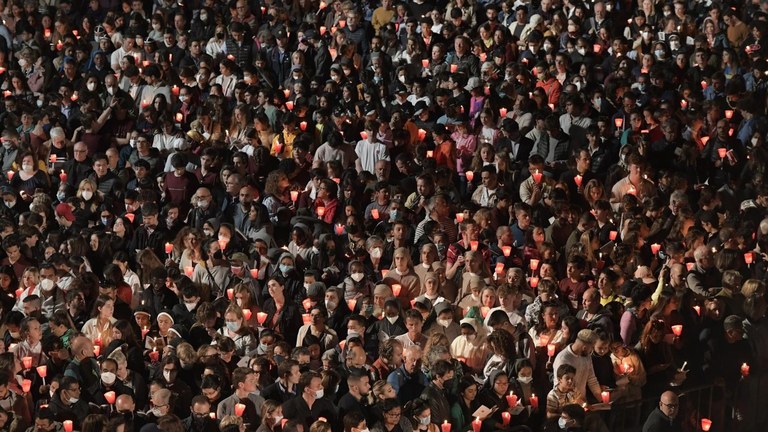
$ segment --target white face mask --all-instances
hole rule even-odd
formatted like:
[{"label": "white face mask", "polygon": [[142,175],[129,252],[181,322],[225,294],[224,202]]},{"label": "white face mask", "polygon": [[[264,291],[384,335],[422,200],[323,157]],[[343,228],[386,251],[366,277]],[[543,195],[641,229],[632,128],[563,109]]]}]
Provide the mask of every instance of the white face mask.
[{"label": "white face mask", "polygon": [[164,370],[163,372],[163,376],[166,381],[169,382],[171,381],[171,371],[168,371]]},{"label": "white face mask", "polygon": [[533,377],[529,376],[527,377],[518,377],[518,381],[522,383],[527,384],[531,383],[533,381]]},{"label": "white face mask", "polygon": [[397,320],[399,318],[398,316],[392,317],[388,317],[390,316],[386,317],[387,321],[389,321],[390,324],[394,324]]},{"label": "white face mask", "polygon": [[680,46],[680,43],[676,41],[672,41],[671,43],[670,41],[670,48],[672,51],[676,51],[679,50]]},{"label": "white face mask", "polygon": [[79,398],[71,397],[69,399],[69,403],[72,404],[74,404],[78,402],[79,400]]},{"label": "white face mask", "polygon": [[90,82],[87,85],[87,89],[92,92],[96,89],[96,83]]},{"label": "white face mask", "polygon": [[577,48],[577,51],[580,55],[584,56],[586,53],[586,49],[584,48]]},{"label": "white face mask", "polygon": [[16,201],[15,200],[13,201],[6,201],[4,202],[7,208],[12,208],[16,205]]},{"label": "white face mask", "polygon": [[53,281],[49,279],[43,279],[40,283],[41,287],[43,291],[49,291],[53,289],[54,285],[55,285]]},{"label": "white face mask", "polygon": [[438,319],[436,320],[438,324],[446,328],[450,326],[450,325],[453,321],[450,319]]},{"label": "white face mask", "polygon": [[382,252],[381,248],[375,248],[371,250],[370,253],[371,258],[377,259],[381,258],[382,254]]},{"label": "white face mask", "polygon": [[101,374],[101,378],[102,382],[108,385],[110,385],[114,383],[116,379],[116,374],[111,372],[102,372]]},{"label": "white face mask", "polygon": [[561,417],[558,420],[558,427],[561,429],[565,430],[567,425],[567,421]]},{"label": "white face mask", "polygon": [[664,50],[660,49],[658,49],[654,51],[655,57],[660,60],[663,59],[665,53]]},{"label": "white face mask", "polygon": [[113,87],[107,87],[106,90],[109,95],[114,95],[115,91],[115,88]]},{"label": "white face mask", "polygon": [[335,309],[337,306],[338,305],[334,302],[329,300],[325,300],[325,303],[326,309],[331,310],[335,310]]},{"label": "white face mask", "polygon": [[757,137],[753,137],[751,140],[752,145],[755,146],[758,144],[759,139]]},{"label": "white face mask", "polygon": [[24,164],[23,163],[22,168],[25,172],[29,172],[33,171],[33,165],[31,164]]},{"label": "white face mask", "polygon": [[544,46],[544,51],[550,52],[549,51],[551,48],[552,50],[552,44],[550,43],[545,43]]},{"label": "white face mask", "polygon": [[426,425],[430,424],[431,420],[431,416],[426,416],[428,417],[419,418],[419,423],[422,425]]},{"label": "white face mask", "polygon": [[356,273],[352,273],[350,276],[352,280],[356,282],[360,282],[364,277],[364,273],[358,272]]},{"label": "white face mask", "polygon": [[87,190],[82,192],[81,196],[85,201],[89,201],[93,196],[93,192]]},{"label": "white face mask", "polygon": [[318,399],[322,398],[324,395],[324,389],[320,389],[315,392],[315,398]]},{"label": "white face mask", "polygon": [[162,417],[163,414],[162,413],[160,409],[161,408],[152,408],[150,411],[150,413],[154,415],[156,417]]},{"label": "white face mask", "polygon": [[284,416],[275,416],[274,419],[274,425],[278,425],[282,421],[283,417]]},{"label": "white face mask", "polygon": [[185,302],[185,306],[188,311],[190,312],[193,310],[194,310],[198,303],[196,302]]}]

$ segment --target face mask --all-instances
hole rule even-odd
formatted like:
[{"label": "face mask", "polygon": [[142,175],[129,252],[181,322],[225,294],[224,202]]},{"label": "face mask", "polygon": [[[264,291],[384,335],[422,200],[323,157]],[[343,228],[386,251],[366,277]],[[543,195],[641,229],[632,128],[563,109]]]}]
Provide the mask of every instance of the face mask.
[{"label": "face mask", "polygon": [[581,89],[582,83],[579,81],[577,81],[573,83],[577,90],[578,91],[582,90]]},{"label": "face mask", "polygon": [[152,24],[153,29],[156,31],[160,31],[161,27],[161,25],[159,24]]},{"label": "face mask", "polygon": [[152,408],[150,411],[150,413],[156,417],[162,417],[162,413],[160,409],[161,408]]},{"label": "face mask", "polygon": [[224,33],[216,33],[216,38],[219,39],[224,39],[225,35]]},{"label": "face mask", "polygon": [[13,143],[9,142],[4,142],[2,143],[3,147],[7,150],[9,150],[13,147]]},{"label": "face mask", "polygon": [[89,201],[93,196],[93,192],[87,190],[82,192],[81,197],[84,199],[82,200]]},{"label": "face mask", "polygon": [[[115,88],[113,87],[107,87],[106,90],[109,95],[114,95],[115,91]],[[134,141],[136,140],[131,140]]]},{"label": "face mask", "polygon": [[27,68],[28,64],[27,60],[25,59],[20,59],[18,62],[19,66],[23,69]]},{"label": "face mask", "polygon": [[675,51],[679,50],[680,46],[680,43],[675,41],[674,42],[670,42],[670,49],[673,51]]},{"label": "face mask", "polygon": [[206,209],[209,205],[209,201],[207,200],[202,200],[198,201],[198,207],[202,209]]},{"label": "face mask", "polygon": [[356,282],[360,282],[363,279],[364,275],[363,273],[354,273],[351,275],[351,279]]},{"label": "face mask", "polygon": [[74,404],[78,402],[79,400],[79,398],[72,397],[71,396],[68,400],[70,404]]},{"label": "face mask", "polygon": [[650,33],[648,32],[641,32],[641,37],[644,39],[649,39],[650,35]]},{"label": "face mask", "polygon": [[163,374],[164,379],[168,382],[171,382],[171,378],[172,372],[170,371],[165,371],[164,369]]},{"label": "face mask", "polygon": [[394,325],[394,324],[397,320],[399,318],[398,316],[392,317],[388,317],[390,316],[386,317],[387,321],[389,321],[390,324]]},{"label": "face mask", "polygon": [[6,207],[11,208],[12,208],[16,205],[16,201],[15,200],[13,201],[5,201],[5,203]]},{"label": "face mask", "polygon": [[466,337],[468,341],[473,341],[475,340],[477,335],[475,334],[469,334],[471,335],[467,335]]},{"label": "face mask", "polygon": [[200,20],[203,21],[207,21],[208,17],[208,15],[206,14],[202,14],[201,12],[200,16]]},{"label": "face mask", "polygon": [[667,17],[671,16],[671,11],[664,11],[663,14],[666,18]]},{"label": "face mask", "polygon": [[42,100],[38,100],[37,99],[36,104],[38,108],[43,106],[43,102]]},{"label": "face mask", "polygon": [[567,421],[561,417],[561,418],[558,419],[558,426],[559,428],[564,430],[566,429]]},{"label": "face mask", "polygon": [[395,221],[397,218],[398,211],[396,210],[392,210],[390,213],[390,221]]},{"label": "face mask", "polygon": [[335,310],[337,306],[337,305],[335,302],[327,300],[325,300],[326,309],[331,310]]},{"label": "face mask", "polygon": [[580,55],[584,56],[586,53],[586,49],[584,48],[577,48],[577,51]]},{"label": "face mask", "polygon": [[430,424],[431,420],[431,416],[426,416],[428,417],[421,418],[419,419],[419,423],[422,425],[426,425]]},{"label": "face mask", "polygon": [[654,53],[655,57],[660,60],[663,59],[665,53],[664,50],[658,49],[654,51]]},{"label": "face mask", "polygon": [[116,374],[111,372],[102,372],[101,374],[101,378],[102,382],[108,385],[110,385],[114,383],[116,379]]},{"label": "face mask", "polygon": [[58,201],[63,202],[66,198],[66,193],[60,192],[58,192],[56,196]]},{"label": "face mask", "polygon": [[207,230],[205,230],[203,231],[205,236],[208,237],[212,237],[213,235],[213,231]]},{"label": "face mask", "polygon": [[756,146],[757,145],[759,140],[758,139],[757,137],[753,137],[751,140],[751,142],[752,146]]},{"label": "face mask", "polygon": [[548,52],[549,51],[551,50],[552,46],[550,43],[545,43],[543,46],[544,50]]},{"label": "face mask", "polygon": [[188,100],[188,96],[184,95],[183,95],[179,97],[179,100],[183,103],[184,103]]},{"label": "face mask", "polygon": [[284,274],[286,274],[289,272],[293,269],[293,266],[282,264],[280,264],[279,267],[280,271]]},{"label": "face mask", "polygon": [[375,248],[371,250],[370,253],[371,258],[377,259],[381,258],[382,254],[382,250],[379,248]]},{"label": "face mask", "polygon": [[20,337],[20,332],[9,332],[11,338],[15,339],[19,339]]},{"label": "face mask", "polygon": [[274,421],[274,425],[278,425],[282,421],[283,417],[284,416],[275,416]]},{"label": "face mask", "polygon": [[33,165],[31,164],[23,164],[22,167],[23,170],[27,172],[29,172],[33,171]]},{"label": "face mask", "polygon": [[87,89],[92,92],[95,91],[96,87],[96,84],[91,82],[87,84]]},{"label": "face mask", "polygon": [[240,323],[236,322],[227,322],[226,325],[227,329],[231,332],[233,333],[237,332],[240,328]]},{"label": "face mask", "polygon": [[599,107],[600,107],[602,102],[601,98],[595,98],[594,100],[594,104]]},{"label": "face mask", "polygon": [[53,281],[49,279],[44,279],[40,282],[41,288],[45,291],[50,291],[54,286],[55,285]]},{"label": "face mask", "polygon": [[437,322],[440,325],[446,328],[450,326],[450,325],[453,321],[450,319],[438,319]]},{"label": "face mask", "polygon": [[185,302],[185,306],[188,311],[190,312],[193,310],[194,310],[198,303],[196,302]]},{"label": "face mask", "polygon": [[102,217],[101,220],[102,225],[107,226],[109,225],[110,219],[111,218],[106,218]]},{"label": "face mask", "polygon": [[518,377],[518,381],[525,384],[529,384],[533,381],[533,377],[529,376],[527,377]]},{"label": "face mask", "polygon": [[324,395],[324,389],[320,389],[315,392],[315,398],[318,399],[322,398]]}]

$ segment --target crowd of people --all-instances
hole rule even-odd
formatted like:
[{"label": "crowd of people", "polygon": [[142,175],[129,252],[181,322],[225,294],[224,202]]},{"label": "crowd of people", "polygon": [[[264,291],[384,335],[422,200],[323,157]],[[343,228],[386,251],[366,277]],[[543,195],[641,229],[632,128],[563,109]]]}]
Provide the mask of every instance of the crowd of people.
[{"label": "crowd of people", "polygon": [[0,0],[0,196],[0,431],[162,432],[445,432],[538,431],[751,432],[768,428],[763,391],[768,381],[768,323],[765,279],[768,266],[768,118],[768,2],[617,0],[228,0]]}]

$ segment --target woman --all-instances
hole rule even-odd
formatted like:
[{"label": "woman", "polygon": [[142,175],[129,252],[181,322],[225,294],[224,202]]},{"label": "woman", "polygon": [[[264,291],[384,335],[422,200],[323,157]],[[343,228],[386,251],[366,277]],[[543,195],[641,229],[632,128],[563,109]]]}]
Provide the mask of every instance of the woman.
[{"label": "woman", "polygon": [[183,271],[189,267],[194,267],[201,258],[201,244],[200,240],[201,234],[197,229],[190,227],[183,227],[179,232],[174,242],[173,257],[179,263],[179,268]]},{"label": "woman", "polygon": [[494,371],[503,371],[508,374],[512,372],[514,362],[517,357],[516,348],[517,345],[512,335],[506,331],[495,331],[487,337],[487,345],[492,355],[487,362],[484,368],[483,374],[486,380],[490,378]]},{"label": "woman", "polygon": [[[238,70],[237,65],[233,60],[226,58],[221,60],[219,67],[220,73],[211,83],[211,85],[220,85],[222,89],[222,93],[225,98],[231,99],[234,93],[235,85],[237,81],[237,77],[234,73]],[[242,109],[238,118],[237,111],[233,117],[233,125],[237,124],[238,128],[251,124],[251,119],[247,107],[243,106],[238,107]]]},{"label": "woman", "polygon": [[320,184],[317,190],[317,197],[314,204],[314,212],[320,220],[331,225],[342,216],[338,210],[338,185],[332,180],[328,178],[325,178],[320,181]]},{"label": "woman", "polygon": [[309,263],[311,268],[318,269],[322,269],[321,281],[328,286],[335,286],[344,280],[345,267],[342,258],[343,255],[337,246],[336,241],[334,236],[330,234],[321,234],[318,239],[316,248],[317,252],[310,255]]},{"label": "woman", "polygon": [[127,250],[129,244],[133,237],[133,227],[131,221],[124,216],[120,217],[116,217],[112,226],[112,235],[110,239],[112,250],[117,251],[123,251]]},{"label": "woman", "polygon": [[269,328],[284,335],[296,335],[302,324],[301,313],[297,305],[285,295],[285,280],[279,276],[273,276],[268,280],[267,285],[269,296],[264,305],[263,311],[267,313],[267,317],[264,326]]},{"label": "woman", "polygon": [[35,317],[26,317],[21,321],[20,328],[20,336],[22,340],[16,346],[14,353],[19,362],[25,357],[32,357],[32,368],[36,368],[39,365],[43,365],[47,364],[48,360],[41,346],[42,333],[40,323]]},{"label": "woman", "polygon": [[413,426],[407,417],[403,415],[404,409],[397,399],[394,390],[387,383],[380,387],[382,388],[386,387],[391,389],[391,393],[376,393],[383,396],[380,403],[381,411],[381,420],[377,422],[371,430],[373,432],[408,432],[413,430]]},{"label": "woman", "polygon": [[[648,387],[646,391],[663,391],[675,377],[677,370],[671,345],[665,342],[666,327],[664,321],[656,319],[652,319],[645,325],[637,347],[639,357],[644,368],[644,374],[642,384],[647,380]],[[633,382],[633,374],[627,371],[626,366],[620,366],[618,370],[617,379],[625,375]],[[626,352],[618,352],[618,346],[611,357],[618,357]],[[623,363],[635,365],[627,361]],[[628,355],[622,355],[622,359]]]},{"label": "woman", "polygon": [[640,334],[648,319],[648,312],[651,307],[651,289],[646,285],[637,284],[632,288],[631,295],[631,304],[622,315],[620,323],[620,336],[626,346],[634,346],[639,340]]},{"label": "woman", "polygon": [[248,142],[247,136],[251,128],[253,121],[250,111],[247,106],[243,104],[239,104],[233,111],[230,127],[226,132],[228,143],[233,147],[240,148]]},{"label": "woman", "polygon": [[139,373],[143,373],[145,366],[143,359],[142,350],[140,343],[136,338],[133,327],[130,322],[123,320],[117,320],[112,327],[112,339],[110,343],[106,345],[104,353],[107,358],[115,351],[120,351],[125,357],[128,369]]},{"label": "woman", "polygon": [[267,400],[262,404],[261,415],[261,424],[255,432],[274,432],[281,429],[281,422],[283,418],[282,408],[279,402],[272,400]]},{"label": "woman", "polygon": [[460,397],[454,403],[451,409],[451,431],[456,432],[464,432],[470,430],[473,419],[473,413],[481,406],[477,398],[479,385],[476,382],[468,377],[466,377],[460,381],[458,389]]},{"label": "woman", "polygon": [[399,295],[395,293],[403,308],[406,309],[410,307],[410,300],[418,297],[421,289],[421,284],[419,278],[413,269],[410,256],[408,249],[402,247],[396,249],[393,254],[393,263],[392,267],[383,281],[383,283],[391,286],[395,284],[399,284],[401,288]]},{"label": "woman", "polygon": [[279,169],[270,173],[267,178],[264,189],[264,196],[263,204],[266,208],[269,214],[270,221],[274,224],[278,224],[280,222],[278,218],[278,211],[282,208],[287,208],[295,206],[291,199],[290,190],[291,184],[286,174]]},{"label": "woman", "polygon": [[156,329],[148,334],[145,339],[144,349],[151,351],[163,352],[163,349],[170,344],[169,343],[173,336],[170,332],[171,327],[174,325],[174,318],[167,312],[160,312],[156,319]]},{"label": "woman", "polygon": [[99,208],[103,201],[103,196],[98,190],[97,184],[91,179],[84,179],[79,183],[76,195],[81,201],[81,207],[84,211],[85,219],[96,222],[97,218],[100,217],[100,213]]},{"label": "woman", "polygon": [[81,331],[87,337],[96,345],[103,346],[108,346],[112,340],[113,334],[113,327],[117,320],[113,317],[114,307],[114,302],[108,295],[100,295],[95,302],[92,314],[92,318],[86,322]]},{"label": "woman", "polygon": [[431,422],[431,411],[428,402],[422,399],[416,399],[406,403],[403,409],[404,415],[410,422],[414,432],[422,431],[431,432],[438,432],[439,428],[437,425]]},{"label": "woman", "polygon": [[508,412],[512,413],[510,425],[520,425],[524,424],[528,417],[526,409],[517,414],[513,414],[514,407],[510,407],[506,398],[509,394],[509,375],[506,371],[500,370],[496,370],[491,373],[486,382],[485,386],[481,391],[478,397],[480,404],[489,407],[498,407],[498,409],[491,415],[483,420],[483,426],[489,430],[504,430],[508,428],[504,423],[502,416],[502,412]]},{"label": "woman", "polygon": [[47,192],[50,187],[50,182],[46,172],[39,169],[38,161],[33,153],[26,152],[21,157],[21,170],[11,180],[11,185],[16,191],[20,191],[21,198],[26,202],[30,202],[37,189],[42,189]]},{"label": "woman", "polygon": [[225,322],[225,326],[219,329],[218,334],[230,338],[235,344],[235,351],[237,355],[241,357],[250,356],[252,352],[258,344],[257,339],[253,335],[248,326],[244,325],[245,320],[242,309],[235,304],[231,304],[227,309],[224,315]]}]

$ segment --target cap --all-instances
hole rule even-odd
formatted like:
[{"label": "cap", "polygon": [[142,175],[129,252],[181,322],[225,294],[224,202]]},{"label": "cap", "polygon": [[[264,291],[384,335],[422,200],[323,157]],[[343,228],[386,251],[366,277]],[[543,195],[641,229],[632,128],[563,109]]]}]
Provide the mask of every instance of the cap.
[{"label": "cap", "polygon": [[275,31],[274,35],[276,39],[281,39],[286,38],[288,37],[287,33],[283,27],[279,28]]},{"label": "cap", "polygon": [[465,90],[470,91],[476,88],[481,87],[482,87],[482,82],[479,77],[473,77],[468,80],[466,87],[465,85]]},{"label": "cap", "polygon": [[69,204],[61,203],[56,206],[55,211],[56,215],[61,216],[59,217],[64,217],[67,221],[72,222],[76,219]]},{"label": "cap", "polygon": [[588,329],[583,329],[585,330],[580,330],[577,335],[577,339],[585,343],[589,344],[593,344],[597,341],[597,337],[596,333],[592,330]]},{"label": "cap", "polygon": [[423,111],[428,110],[428,107],[425,101],[418,101],[415,106],[414,109],[414,115],[418,115],[422,113]]}]

